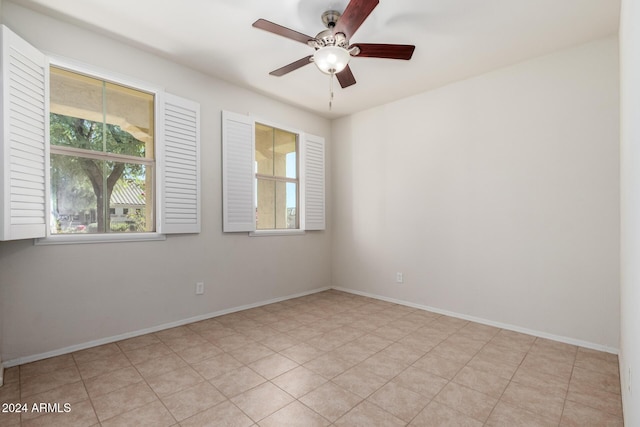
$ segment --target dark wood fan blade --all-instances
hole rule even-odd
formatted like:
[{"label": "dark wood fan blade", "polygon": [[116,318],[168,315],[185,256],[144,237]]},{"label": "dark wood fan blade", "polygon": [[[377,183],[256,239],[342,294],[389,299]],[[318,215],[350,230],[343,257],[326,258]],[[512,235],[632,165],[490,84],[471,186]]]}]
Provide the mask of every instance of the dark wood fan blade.
[{"label": "dark wood fan blade", "polygon": [[308,56],[300,59],[294,62],[271,72],[268,74],[275,76],[281,76],[304,66],[311,63],[312,54]]},{"label": "dark wood fan blade", "polygon": [[383,44],[369,44],[363,43],[361,44],[355,44],[349,47],[357,46],[360,50],[360,54],[355,55],[359,57],[369,57],[380,58],[397,59],[410,60],[415,49],[414,45]]},{"label": "dark wood fan blade", "polygon": [[263,19],[259,19],[251,25],[254,27],[285,37],[306,44],[309,40],[313,40],[314,38],[310,36],[304,34],[288,28]]},{"label": "dark wood fan blade", "polygon": [[344,33],[347,39],[350,39],[351,37],[357,30],[373,10],[379,3],[379,0],[351,0],[341,17],[338,20],[334,29],[334,33]]},{"label": "dark wood fan blade", "polygon": [[356,83],[355,77],[354,76],[349,66],[347,64],[347,66],[344,70],[339,73],[335,74],[342,88],[345,88],[350,86]]}]

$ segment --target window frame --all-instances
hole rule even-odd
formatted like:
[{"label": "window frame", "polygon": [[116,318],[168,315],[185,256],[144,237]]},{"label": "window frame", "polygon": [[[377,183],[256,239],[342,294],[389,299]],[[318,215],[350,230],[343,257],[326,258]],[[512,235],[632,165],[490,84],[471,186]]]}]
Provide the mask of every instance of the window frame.
[{"label": "window frame", "polygon": [[[155,224],[154,231],[146,232],[113,233],[69,234],[51,234],[51,197],[48,193],[46,200],[46,237],[35,238],[35,245],[67,244],[80,243],[101,243],[124,242],[166,240],[165,234],[158,231],[160,207],[159,192],[159,181],[160,165],[158,149],[162,129],[159,117],[162,110],[161,105],[163,90],[160,86],[155,85],[115,72],[110,71],[71,59],[49,54],[48,72],[53,67],[94,78],[133,89],[153,94],[154,98],[154,159],[153,164],[154,174],[153,178],[154,206],[154,220]],[[47,187],[50,192],[50,170],[47,170]],[[103,157],[102,152],[97,152],[94,157]],[[49,161],[52,153],[47,153]],[[49,139],[46,144],[51,147]]]},{"label": "window frame", "polygon": [[[258,124],[269,127],[275,130],[279,130],[287,132],[296,136],[296,178],[294,179],[283,176],[267,175],[259,174],[256,170],[254,177],[256,184],[256,192],[255,197],[257,200],[257,179],[263,179],[275,182],[292,183],[296,183],[296,228],[288,228],[258,229],[256,224],[255,230],[251,232],[253,236],[264,235],[280,235],[303,234],[305,230],[301,229],[301,223],[299,214],[300,210],[301,201],[300,197],[301,193],[301,144],[303,132],[290,127],[275,123],[268,120],[263,120],[253,116],[254,124],[254,134],[255,132],[255,125]],[[255,135],[254,137],[254,151],[256,150]],[[255,207],[257,213],[257,204]]]},{"label": "window frame", "polygon": [[[326,231],[326,145],[324,137],[316,136],[298,129],[256,116],[222,110],[222,190],[223,214],[222,229],[223,233],[246,232],[250,237],[300,235],[310,231]],[[255,181],[255,123],[262,124],[287,131],[298,135],[298,167],[299,181],[297,211],[298,209],[298,229],[270,229],[256,230]]]}]

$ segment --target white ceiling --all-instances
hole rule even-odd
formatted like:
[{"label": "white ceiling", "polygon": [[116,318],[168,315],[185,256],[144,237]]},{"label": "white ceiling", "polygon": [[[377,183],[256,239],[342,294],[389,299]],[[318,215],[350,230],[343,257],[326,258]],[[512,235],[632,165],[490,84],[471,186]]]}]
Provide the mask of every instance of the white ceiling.
[{"label": "white ceiling", "polygon": [[333,109],[328,110],[329,78],[311,64],[281,77],[269,76],[269,72],[312,53],[312,47],[251,27],[254,21],[263,18],[311,36],[324,29],[320,17],[323,11],[331,9],[343,11],[349,0],[41,0],[14,0],[15,3],[100,32],[222,79],[331,118],[355,112],[489,71],[496,68],[618,32],[620,0],[382,0],[352,38],[350,42],[413,44],[417,47],[411,61],[365,58],[353,58],[350,65],[358,84],[342,90],[336,82]]}]

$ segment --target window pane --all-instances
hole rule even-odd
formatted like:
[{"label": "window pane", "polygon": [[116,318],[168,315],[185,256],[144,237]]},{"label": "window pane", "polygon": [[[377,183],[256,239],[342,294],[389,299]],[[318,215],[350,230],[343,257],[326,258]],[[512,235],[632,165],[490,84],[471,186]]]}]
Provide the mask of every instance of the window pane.
[{"label": "window pane", "polygon": [[297,152],[291,152],[286,154],[285,158],[286,166],[286,177],[289,178],[297,179]]},{"label": "window pane", "polygon": [[104,151],[102,126],[103,118],[103,82],[97,79],[53,67],[52,66],[50,76],[51,144],[100,151]]},{"label": "window pane", "polygon": [[274,134],[275,139],[274,142],[274,175],[284,177],[293,178],[297,178],[296,153],[296,145],[297,135],[290,132],[287,132],[279,129],[275,129]]},{"label": "window pane", "polygon": [[261,179],[257,179],[257,193],[256,216],[256,229],[275,229],[275,181]]},{"label": "window pane", "polygon": [[117,163],[112,166],[123,168],[123,172],[115,184],[111,192],[109,204],[109,211],[115,211],[107,219],[109,232],[138,232],[153,231],[154,227],[153,209],[151,209],[152,197],[152,183],[148,181],[147,177],[153,175],[147,172],[146,167],[140,165]]},{"label": "window pane", "polygon": [[287,183],[281,183],[284,184],[285,195],[286,223],[284,224],[284,228],[295,229],[299,227],[298,223],[297,210],[297,198],[298,194],[297,189],[297,184],[288,182]]},{"label": "window pane", "polygon": [[[148,177],[152,177],[151,168],[136,164],[109,162],[79,157],[51,154],[52,222],[51,232],[55,234],[82,233],[137,232],[154,231],[154,222],[152,204],[152,183]],[[109,202],[106,206],[103,201],[109,196]]]},{"label": "window pane", "polygon": [[89,175],[88,170],[101,172],[102,162],[52,154],[51,159],[51,193],[52,205],[51,232],[55,234],[82,233],[90,232],[89,225],[95,221],[97,206],[97,199]]},{"label": "window pane", "polygon": [[106,114],[105,121],[107,125],[106,142],[106,152],[121,154],[139,157],[153,158],[154,152],[153,142],[154,120],[154,99],[153,95],[126,87],[106,82],[105,84]]},{"label": "window pane", "polygon": [[273,142],[274,128],[256,123],[255,128],[256,139],[255,142],[255,159],[257,166],[256,172],[263,175],[273,176],[274,172],[273,167]]},{"label": "window pane", "polygon": [[297,205],[297,184],[279,181],[257,179],[258,197],[256,219],[256,229],[294,229],[298,228]]}]

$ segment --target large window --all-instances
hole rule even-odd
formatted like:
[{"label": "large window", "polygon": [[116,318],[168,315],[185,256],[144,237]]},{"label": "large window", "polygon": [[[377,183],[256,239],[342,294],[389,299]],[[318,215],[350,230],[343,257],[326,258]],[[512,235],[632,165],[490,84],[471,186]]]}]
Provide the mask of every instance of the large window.
[{"label": "large window", "polygon": [[298,205],[298,135],[290,132],[262,124],[256,122],[255,129],[256,196],[256,229],[260,230],[279,229],[298,229],[297,209]]},{"label": "large window", "polygon": [[37,244],[112,242],[162,239],[164,234],[199,233],[201,221],[200,180],[200,107],[198,103],[163,91],[157,86],[63,59],[50,58],[4,26],[0,25],[3,70],[1,83],[3,136],[0,140],[0,240],[38,238]]},{"label": "large window", "polygon": [[50,67],[50,136],[51,230],[51,234],[68,233],[101,233],[154,231],[153,187],[154,173],[154,95],[134,89],[59,68]]}]

